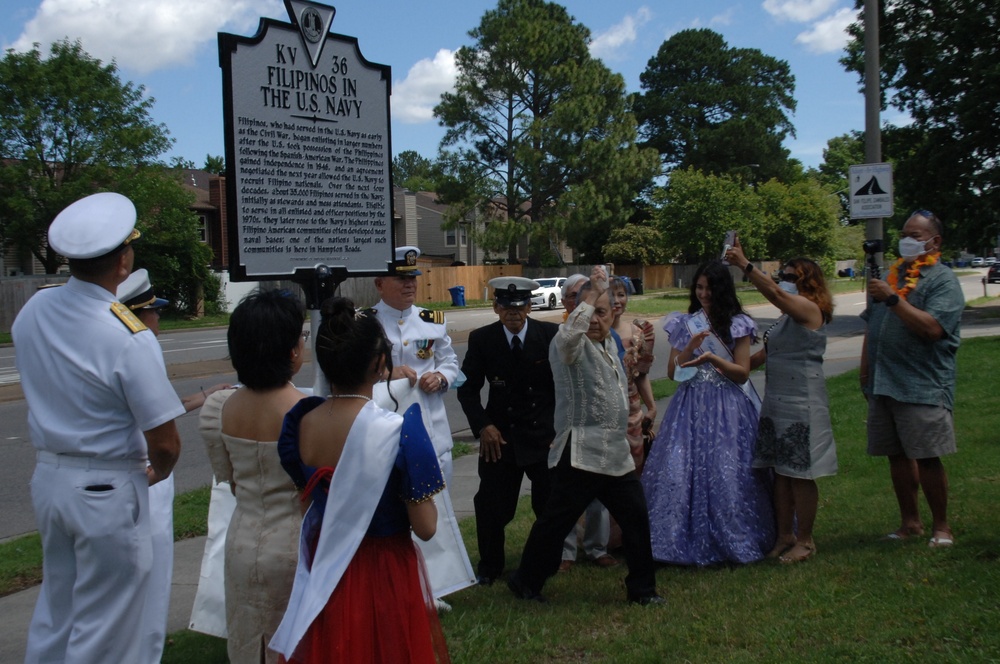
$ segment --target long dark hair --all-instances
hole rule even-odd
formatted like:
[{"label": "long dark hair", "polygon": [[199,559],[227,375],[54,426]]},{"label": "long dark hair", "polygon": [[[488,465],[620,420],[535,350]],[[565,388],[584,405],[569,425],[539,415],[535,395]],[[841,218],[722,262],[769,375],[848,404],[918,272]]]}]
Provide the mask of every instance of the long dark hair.
[{"label": "long dark hair", "polygon": [[332,385],[343,391],[350,391],[363,384],[373,361],[382,354],[386,355],[387,369],[392,372],[391,347],[376,316],[363,311],[356,312],[353,301],[343,297],[334,297],[325,301],[321,307],[322,321],[318,331],[315,351],[318,364]]},{"label": "long dark hair", "polygon": [[711,295],[711,309],[707,312],[709,320],[715,332],[727,345],[733,342],[731,328],[733,318],[740,314],[745,314],[736,295],[733,279],[728,266],[724,265],[720,260],[713,260],[699,267],[691,283],[689,313],[693,314],[700,310],[702,306],[697,297],[696,290],[698,280],[702,276],[706,277]]},{"label": "long dark hair", "polygon": [[243,299],[231,314],[227,337],[229,355],[240,382],[254,390],[272,389],[282,386],[292,378],[293,370],[291,353],[299,345],[304,321],[304,308],[301,302],[286,291],[266,290],[252,293]]}]

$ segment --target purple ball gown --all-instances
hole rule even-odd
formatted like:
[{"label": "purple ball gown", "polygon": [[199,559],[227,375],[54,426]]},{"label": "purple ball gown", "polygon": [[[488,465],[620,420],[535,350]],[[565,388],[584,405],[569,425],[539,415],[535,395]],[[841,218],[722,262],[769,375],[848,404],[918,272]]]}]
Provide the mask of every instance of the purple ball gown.
[{"label": "purple ball gown", "polygon": [[[761,559],[774,545],[775,536],[769,472],[752,469],[759,415],[743,390],[706,363],[700,366],[696,376],[681,384],[669,404],[645,465],[642,480],[649,509],[653,556],[658,561],[683,565],[709,565],[727,562],[748,563]],[[664,327],[674,348],[683,349],[692,337],[685,323],[690,315],[670,317]],[[731,332],[734,340],[745,336],[756,337],[757,326],[749,316],[739,315],[732,321]]]}]

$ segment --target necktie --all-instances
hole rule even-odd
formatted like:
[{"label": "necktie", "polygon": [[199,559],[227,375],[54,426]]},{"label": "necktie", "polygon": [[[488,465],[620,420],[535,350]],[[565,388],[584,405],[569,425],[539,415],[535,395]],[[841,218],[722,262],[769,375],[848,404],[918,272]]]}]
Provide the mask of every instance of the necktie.
[{"label": "necktie", "polygon": [[511,347],[512,351],[512,355],[515,362],[520,362],[522,354],[522,345],[521,341],[518,336],[513,337]]}]

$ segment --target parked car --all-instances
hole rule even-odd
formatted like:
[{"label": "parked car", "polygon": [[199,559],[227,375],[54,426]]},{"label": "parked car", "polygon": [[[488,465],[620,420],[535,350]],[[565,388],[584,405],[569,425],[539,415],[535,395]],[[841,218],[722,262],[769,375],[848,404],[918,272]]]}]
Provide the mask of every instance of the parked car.
[{"label": "parked car", "polygon": [[997,258],[993,256],[990,256],[985,258],[985,264],[987,267],[991,267],[997,263]]},{"label": "parked car", "polygon": [[986,265],[985,261],[983,257],[977,257],[972,258],[971,265],[973,267],[983,267]]},{"label": "parked car", "polygon": [[1000,263],[996,263],[990,267],[988,271],[987,278],[988,283],[995,283],[1000,282]]},{"label": "parked car", "polygon": [[544,307],[550,309],[554,309],[561,301],[561,287],[566,278],[560,277],[558,278],[541,278],[533,279],[540,285],[540,289],[533,291],[531,301],[533,308],[538,307]]}]

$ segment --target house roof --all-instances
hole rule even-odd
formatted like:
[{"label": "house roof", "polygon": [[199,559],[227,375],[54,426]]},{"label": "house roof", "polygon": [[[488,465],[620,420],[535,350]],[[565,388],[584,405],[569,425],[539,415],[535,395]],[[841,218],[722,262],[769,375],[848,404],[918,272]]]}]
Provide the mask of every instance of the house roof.
[{"label": "house roof", "polygon": [[187,191],[194,194],[195,198],[195,202],[191,205],[191,209],[195,210],[210,211],[216,211],[217,207],[211,204],[210,199],[209,182],[215,175],[206,171],[198,169],[182,169],[182,187]]}]

